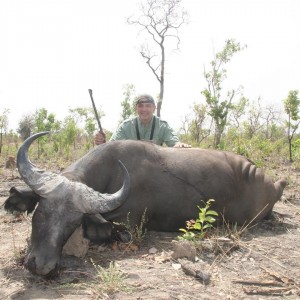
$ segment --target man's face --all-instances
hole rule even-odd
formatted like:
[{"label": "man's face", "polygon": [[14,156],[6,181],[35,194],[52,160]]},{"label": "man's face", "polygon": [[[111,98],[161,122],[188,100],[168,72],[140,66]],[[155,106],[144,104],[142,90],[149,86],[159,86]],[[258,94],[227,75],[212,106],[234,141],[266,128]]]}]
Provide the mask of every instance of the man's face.
[{"label": "man's face", "polygon": [[151,120],[156,107],[155,106],[154,104],[150,103],[138,103],[136,106],[137,112],[142,123],[144,124],[148,124]]}]

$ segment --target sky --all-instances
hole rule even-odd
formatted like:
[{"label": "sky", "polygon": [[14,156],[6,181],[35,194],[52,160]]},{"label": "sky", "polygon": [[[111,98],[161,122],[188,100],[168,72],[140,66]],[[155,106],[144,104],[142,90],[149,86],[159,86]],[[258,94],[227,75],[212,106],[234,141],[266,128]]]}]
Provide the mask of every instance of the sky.
[{"label": "sky", "polygon": [[[88,89],[92,89],[96,106],[102,109],[105,114],[101,121],[104,128],[112,131],[116,129],[120,116],[123,97],[123,87],[127,84],[134,84],[137,93],[148,93],[156,97],[159,92],[159,83],[141,57],[137,50],[142,37],[136,27],[126,24],[126,18],[134,14],[138,14],[138,6],[141,0],[115,0],[109,1],[91,0],[0,0],[0,115],[4,109],[9,109],[9,129],[16,129],[21,118],[27,114],[34,113],[37,109],[44,108],[61,120],[67,115],[70,108],[91,106]],[[189,14],[189,22],[180,29],[180,51],[176,53],[167,53],[165,87],[165,92],[161,115],[175,129],[179,129],[183,119],[191,110],[193,103],[205,103],[201,91],[206,87],[203,75],[204,66],[208,71],[214,53],[222,50],[227,39],[233,38],[242,45],[248,45],[245,49],[236,54],[226,66],[228,76],[223,88],[235,89],[242,85],[244,96],[254,102],[260,97],[263,104],[281,107],[290,90],[300,90],[300,0],[182,0],[182,5]]]}]

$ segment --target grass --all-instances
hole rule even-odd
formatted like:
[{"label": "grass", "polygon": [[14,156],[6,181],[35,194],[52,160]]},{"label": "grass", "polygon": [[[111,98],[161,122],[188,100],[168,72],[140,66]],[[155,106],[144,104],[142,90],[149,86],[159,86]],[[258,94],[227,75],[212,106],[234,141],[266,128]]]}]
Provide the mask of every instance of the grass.
[{"label": "grass", "polygon": [[124,281],[126,278],[126,276],[118,270],[115,262],[114,261],[110,262],[110,263],[107,269],[104,268],[99,265],[95,264],[93,260],[91,260],[92,263],[95,270],[96,270],[95,283],[101,293],[106,293],[111,294],[118,291],[127,289]]}]

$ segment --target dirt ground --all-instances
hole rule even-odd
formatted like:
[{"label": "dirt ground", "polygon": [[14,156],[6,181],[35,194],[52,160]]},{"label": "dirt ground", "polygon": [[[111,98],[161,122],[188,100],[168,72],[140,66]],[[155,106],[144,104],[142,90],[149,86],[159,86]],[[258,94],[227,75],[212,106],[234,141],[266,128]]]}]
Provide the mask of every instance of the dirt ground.
[{"label": "dirt ground", "polygon": [[[285,190],[281,201],[274,208],[275,218],[246,229],[241,234],[241,228],[236,232],[232,231],[230,236],[216,234],[196,247],[196,261],[191,262],[183,258],[176,259],[173,253],[178,242],[172,242],[179,234],[148,232],[140,249],[135,251],[113,249],[109,246],[90,245],[88,253],[84,259],[63,255],[61,273],[59,277],[48,281],[29,273],[22,264],[31,230],[31,216],[14,217],[6,213],[1,206],[0,213],[0,299],[79,299],[155,299],[300,299],[300,170],[291,170],[291,166],[285,166],[273,172],[274,178],[284,176],[288,178],[289,185]],[[13,177],[11,172],[2,168],[0,172],[0,206],[4,203],[10,187],[23,184],[16,172]],[[102,281],[99,277],[100,271],[93,265],[102,266]],[[195,251],[193,243],[190,250]],[[105,281],[108,276],[111,280]]]}]

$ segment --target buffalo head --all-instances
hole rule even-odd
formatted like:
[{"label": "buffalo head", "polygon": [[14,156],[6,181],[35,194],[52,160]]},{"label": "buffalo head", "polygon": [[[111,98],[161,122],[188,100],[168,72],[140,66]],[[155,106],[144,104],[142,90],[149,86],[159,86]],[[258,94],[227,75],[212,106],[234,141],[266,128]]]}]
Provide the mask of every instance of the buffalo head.
[{"label": "buffalo head", "polygon": [[32,142],[39,137],[49,132],[41,132],[30,137],[23,143],[18,152],[17,159],[17,166],[20,174],[24,181],[33,190],[32,195],[36,195],[37,205],[32,218],[32,226],[31,243],[28,255],[25,261],[25,265],[32,273],[45,276],[51,276],[56,274],[58,269],[63,245],[74,231],[82,222],[84,214],[98,214],[110,212],[120,206],[126,199],[129,191],[130,181],[128,173],[124,165],[120,161],[119,163],[123,173],[123,185],[120,190],[113,194],[102,194],[92,189],[86,185],[80,182],[72,182],[64,176],[42,170],[33,165],[28,158],[28,149]]}]

